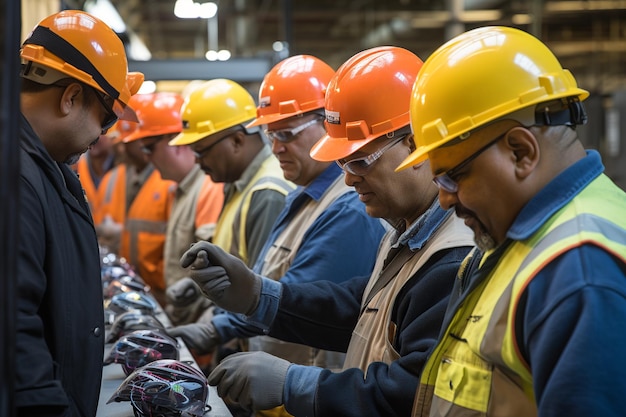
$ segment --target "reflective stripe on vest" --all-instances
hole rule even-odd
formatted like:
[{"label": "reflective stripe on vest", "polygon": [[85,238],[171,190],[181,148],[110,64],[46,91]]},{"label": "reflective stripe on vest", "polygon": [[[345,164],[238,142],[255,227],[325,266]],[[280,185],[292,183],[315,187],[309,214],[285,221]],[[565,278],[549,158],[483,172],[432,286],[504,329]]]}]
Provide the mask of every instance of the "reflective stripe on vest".
[{"label": "reflective stripe on vest", "polygon": [[247,216],[252,196],[257,190],[273,190],[284,195],[296,187],[284,179],[282,170],[277,159],[271,154],[262,164],[251,180],[241,192],[236,192],[225,204],[217,222],[213,242],[229,253],[240,258],[249,266],[248,259],[246,236],[247,232],[246,228]]},{"label": "reflective stripe on vest", "polygon": [[556,257],[576,247],[591,243],[603,248],[626,263],[626,222],[621,211],[626,203],[626,197],[606,176],[601,175],[564,207],[550,218],[535,234],[525,241],[515,241],[507,248],[495,267],[488,275],[464,300],[424,368],[412,416],[488,416],[517,415],[532,416],[537,414],[531,372],[520,353],[515,335],[516,311],[518,303],[526,288],[539,271]]}]

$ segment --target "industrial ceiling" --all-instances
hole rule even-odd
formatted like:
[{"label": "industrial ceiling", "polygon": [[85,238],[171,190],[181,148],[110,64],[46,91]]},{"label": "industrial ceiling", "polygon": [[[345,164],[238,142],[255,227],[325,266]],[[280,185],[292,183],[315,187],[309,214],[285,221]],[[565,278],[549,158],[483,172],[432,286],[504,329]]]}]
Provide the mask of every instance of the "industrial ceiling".
[{"label": "industrial ceiling", "polygon": [[[518,27],[536,35],[549,45],[566,68],[570,69],[583,87],[602,94],[626,88],[626,0],[527,0],[500,1],[496,0],[245,0],[217,0],[218,12],[211,24],[208,19],[179,19],[174,14],[175,0],[110,0],[126,23],[130,34],[142,40],[154,60],[203,60],[207,50],[213,48],[230,50],[233,59],[267,59],[274,62],[288,55],[311,54],[323,59],[335,68],[358,51],[378,45],[394,45],[409,49],[424,59],[441,44],[454,35],[471,28],[488,25],[504,25]],[[275,52],[272,45],[278,41],[288,43],[288,51]]]}]

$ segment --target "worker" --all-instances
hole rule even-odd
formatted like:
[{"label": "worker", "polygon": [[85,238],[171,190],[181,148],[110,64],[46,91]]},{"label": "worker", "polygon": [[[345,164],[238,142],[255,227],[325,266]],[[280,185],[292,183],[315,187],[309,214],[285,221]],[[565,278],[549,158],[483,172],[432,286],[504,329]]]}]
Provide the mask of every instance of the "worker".
[{"label": "worker", "polygon": [[[327,86],[335,71],[320,59],[307,55],[297,55],[281,61],[268,72],[260,87],[256,118],[248,126],[265,126],[274,154],[280,163],[285,178],[299,186],[288,195],[286,205],[275,224],[253,269],[258,274],[283,283],[304,282],[326,279],[339,283],[355,276],[369,275],[373,267],[377,249],[385,230],[379,220],[368,216],[355,190],[344,183],[342,169],[331,161],[316,161],[309,156],[311,147],[326,134],[324,127],[324,98]],[[188,347],[201,352],[210,352],[217,344],[225,342],[234,337],[245,337],[245,332],[238,332],[241,322],[235,314],[218,314],[208,323],[202,322],[167,330],[170,335],[182,337]],[[281,341],[269,336],[255,336],[247,341],[249,351],[264,351],[295,363],[339,370],[343,364],[344,354]],[[257,412],[259,416],[288,415],[282,408]]]},{"label": "worker", "polygon": [[115,156],[113,146],[113,139],[109,131],[101,134],[97,142],[89,147],[88,151],[81,155],[77,163],[71,166],[77,174],[85,193],[91,211],[97,210],[97,190],[103,177],[115,164]]},{"label": "worker", "polygon": [[[105,175],[98,195],[100,210],[93,215],[99,236],[114,236],[108,240],[115,242],[109,250],[120,255],[133,267],[135,271],[151,288],[151,294],[162,307],[166,306],[164,270],[164,257],[165,233],[173,202],[176,183],[170,180],[162,179],[160,174],[142,151],[142,145],[139,139],[145,130],[141,129],[141,118],[137,127],[123,139],[127,162],[119,165]],[[144,108],[153,96],[139,93],[131,98],[130,105],[134,108]]]},{"label": "worker", "polygon": [[187,145],[193,150],[202,169],[216,183],[224,183],[225,202],[214,232],[213,242],[244,261],[249,267],[254,264],[274,222],[284,205],[287,193],[295,188],[294,184],[284,179],[278,162],[272,153],[263,131],[258,127],[245,127],[256,115],[256,107],[253,97],[240,85],[228,79],[214,79],[199,85],[186,97],[182,109],[182,132],[168,143],[172,146]]},{"label": "worker", "polygon": [[[140,141],[143,152],[158,171],[162,179],[173,181],[177,184],[170,216],[168,217],[164,243],[164,276],[166,289],[187,275],[187,270],[180,267],[180,258],[190,245],[200,240],[211,240],[216,222],[223,205],[223,185],[214,183],[200,168],[189,146],[169,146],[168,142],[182,131],[181,109],[183,102],[183,97],[177,93],[165,92],[143,95],[135,110],[140,121],[138,128],[125,138],[127,142]],[[198,297],[199,303],[172,305],[167,297],[165,309],[169,317],[174,324],[194,322],[207,306]]]},{"label": "worker", "polygon": [[15,351],[15,379],[7,384],[16,388],[13,399],[18,417],[95,416],[100,392],[105,331],[98,245],[91,214],[78,178],[68,165],[74,164],[118,118],[137,120],[128,102],[143,82],[143,73],[128,73],[124,46],[115,32],[99,19],[82,11],[66,10],[47,16],[35,26],[21,46],[20,143],[20,180],[17,255],[15,270],[15,344],[4,341],[6,347]]},{"label": "worker", "polygon": [[[265,409],[284,404],[286,411],[295,416],[405,416],[410,414],[419,375],[437,336],[460,263],[473,246],[471,232],[453,212],[443,210],[438,204],[436,186],[432,183],[427,162],[399,174],[393,170],[414,148],[409,125],[409,100],[413,83],[422,63],[416,55],[399,47],[378,47],[360,52],[344,63],[330,82],[325,98],[326,127],[328,134],[312,147],[311,154],[316,160],[335,161],[343,168],[345,183],[355,189],[368,214],[386,221],[390,229],[381,242],[371,277],[357,277],[339,284],[328,281],[305,283],[284,283],[262,277],[216,247],[200,241],[181,258],[182,266],[190,266],[190,275],[216,304],[230,311],[245,314],[250,334],[263,334],[320,348],[347,352],[343,368],[339,373],[319,367],[299,365],[263,352],[243,352],[226,357],[209,375],[209,384],[217,386],[219,395],[252,409]],[[346,246],[355,242],[343,240]]]},{"label": "worker", "polygon": [[497,26],[469,30],[443,45],[430,56],[419,73],[411,100],[411,124],[415,134],[416,150],[400,165],[403,169],[428,156],[442,207],[455,210],[473,230],[480,251],[472,254],[460,279],[438,343],[423,372],[413,412],[414,416],[623,416],[623,396],[626,386],[622,373],[626,366],[622,348],[625,337],[620,329],[626,317],[626,195],[606,175],[598,152],[584,149],[575,128],[588,120],[582,102],[590,93],[578,87],[572,73],[563,68],[549,48],[534,36],[517,29]]}]

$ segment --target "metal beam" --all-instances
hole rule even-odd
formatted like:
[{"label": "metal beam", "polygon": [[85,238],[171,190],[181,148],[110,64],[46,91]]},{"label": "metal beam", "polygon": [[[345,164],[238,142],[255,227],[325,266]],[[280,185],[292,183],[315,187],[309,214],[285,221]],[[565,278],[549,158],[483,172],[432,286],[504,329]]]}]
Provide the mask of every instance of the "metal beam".
[{"label": "metal beam", "polygon": [[144,73],[145,79],[154,81],[165,80],[208,80],[218,78],[226,78],[238,82],[260,82],[273,66],[270,58],[234,58],[227,61],[208,61],[203,59],[191,60],[161,60],[139,61],[129,61],[129,71],[138,71]]}]

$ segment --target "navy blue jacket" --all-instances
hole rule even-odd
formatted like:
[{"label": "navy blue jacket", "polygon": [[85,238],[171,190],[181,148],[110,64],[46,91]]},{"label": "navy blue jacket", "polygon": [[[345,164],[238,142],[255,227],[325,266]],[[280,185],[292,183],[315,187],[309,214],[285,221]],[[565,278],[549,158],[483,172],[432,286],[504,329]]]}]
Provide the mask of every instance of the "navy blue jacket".
[{"label": "navy blue jacket", "polygon": [[20,136],[20,209],[17,269],[16,326],[16,404],[19,416],[95,416],[98,404],[101,380],[104,343],[103,307],[99,257],[97,239],[90,212],[77,176],[64,164],[53,161],[23,115]]},{"label": "navy blue jacket", "polygon": [[[362,370],[354,368],[337,373],[321,369],[314,400],[315,416],[410,416],[420,373],[437,338],[456,274],[461,262],[470,250],[469,246],[439,251],[405,285],[394,303],[392,319],[397,326],[396,339],[392,344],[401,357],[389,365],[380,361],[369,365],[365,379]],[[359,316],[362,296],[370,277],[361,277],[339,284],[321,280],[315,283],[283,286],[278,313],[269,333],[273,337],[329,350],[346,351]],[[290,399],[286,398],[285,403],[289,412]]]}]

